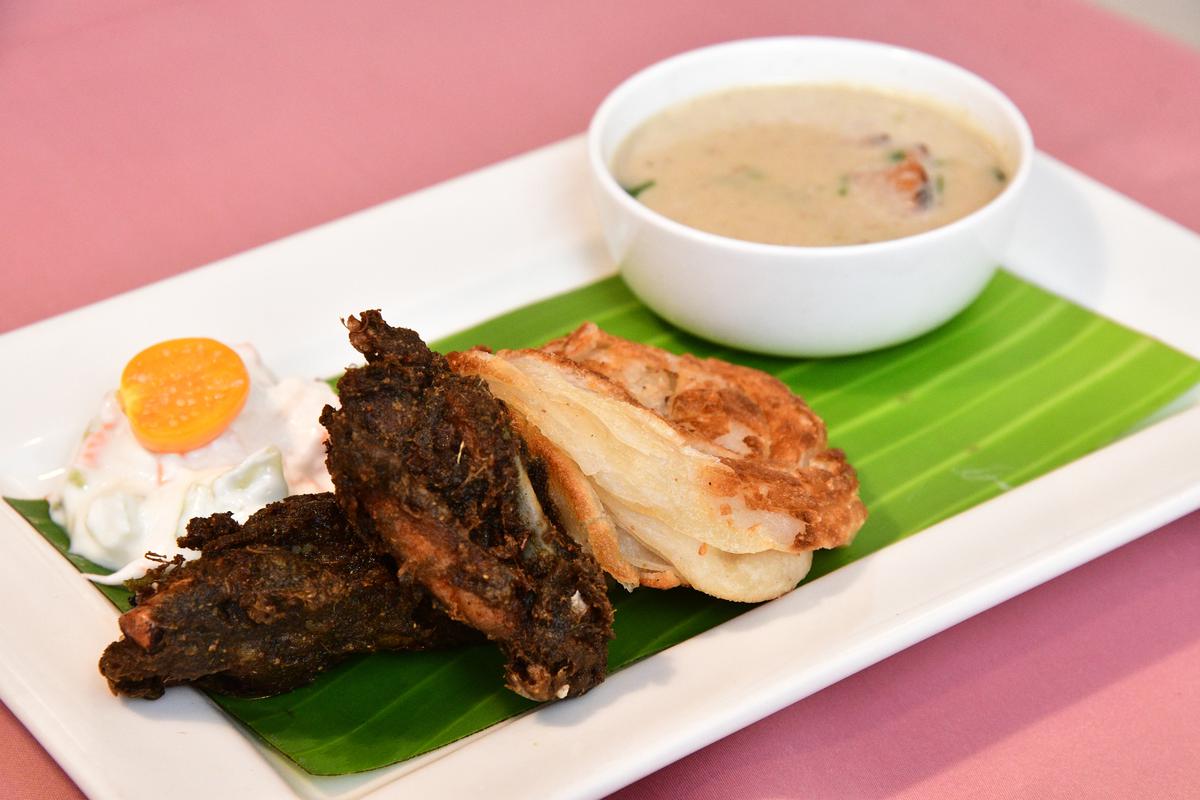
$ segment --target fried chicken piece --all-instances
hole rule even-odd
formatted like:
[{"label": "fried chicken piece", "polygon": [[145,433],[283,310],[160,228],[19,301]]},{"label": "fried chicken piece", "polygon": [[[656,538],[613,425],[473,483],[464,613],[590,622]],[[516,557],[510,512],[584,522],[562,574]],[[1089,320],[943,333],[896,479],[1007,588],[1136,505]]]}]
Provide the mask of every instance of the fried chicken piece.
[{"label": "fried chicken piece", "polygon": [[607,334],[588,323],[569,336],[537,350],[461,353],[450,356],[454,369],[481,376],[510,409],[530,447],[549,466],[549,495],[566,530],[589,548],[605,569],[624,585],[663,588],[684,584],[725,599],[750,602],[769,599],[790,590],[808,572],[813,548],[847,545],[864,521],[867,512],[858,497],[856,476],[840,451],[828,449],[823,422],[779,381],[761,372],[715,360],[676,355]]},{"label": "fried chicken piece", "polygon": [[326,408],[320,419],[330,433],[327,461],[342,507],[362,535],[378,537],[395,554],[403,573],[425,585],[455,619],[465,622],[497,642],[507,658],[506,683],[513,691],[537,701],[580,695],[604,679],[612,615],[599,565],[547,518],[530,481],[526,451],[512,431],[508,413],[479,379],[454,374],[443,357],[429,350],[414,331],[388,327],[377,310],[346,320],[352,345],[367,357],[367,366],[349,369],[339,384],[341,409]]},{"label": "fried chicken piece", "polygon": [[198,559],[166,563],[138,581],[134,607],[119,618],[123,638],[107,647],[99,663],[113,693],[155,699],[169,686],[187,684],[227,694],[262,696],[285,692],[311,681],[323,670],[353,654],[385,650],[413,650],[449,646],[473,640],[477,634],[445,616],[425,589],[411,581],[397,580],[394,561],[389,555],[372,552],[349,526],[331,493],[292,496],[264,508],[239,526],[228,513],[192,520],[179,545],[202,552]]}]

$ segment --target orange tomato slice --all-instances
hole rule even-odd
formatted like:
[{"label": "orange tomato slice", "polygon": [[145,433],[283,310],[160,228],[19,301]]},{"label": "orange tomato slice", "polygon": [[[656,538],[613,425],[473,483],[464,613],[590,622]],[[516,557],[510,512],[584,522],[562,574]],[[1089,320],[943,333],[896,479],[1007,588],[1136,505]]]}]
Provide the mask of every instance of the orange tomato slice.
[{"label": "orange tomato slice", "polygon": [[160,342],[138,353],[126,366],[122,374],[118,395],[135,437],[148,450],[159,453],[180,453],[199,448],[217,438],[233,421],[244,406],[250,387],[249,375],[240,357],[228,346],[209,338],[184,338]]}]

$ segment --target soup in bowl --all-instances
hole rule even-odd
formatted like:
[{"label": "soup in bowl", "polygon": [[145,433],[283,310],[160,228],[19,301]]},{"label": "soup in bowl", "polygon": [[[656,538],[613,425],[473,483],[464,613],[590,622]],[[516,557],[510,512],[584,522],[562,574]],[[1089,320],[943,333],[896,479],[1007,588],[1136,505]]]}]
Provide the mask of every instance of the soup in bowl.
[{"label": "soup in bowl", "polygon": [[1032,139],[1023,117],[999,91],[975,75],[932,56],[882,44],[829,38],[791,37],[734,42],[687,53],[652,66],[624,82],[600,105],[589,131],[589,158],[608,247],[634,292],[672,323],[721,343],[780,355],[831,355],[858,352],[904,341],[945,322],[979,295],[1003,257],[1032,156]]}]

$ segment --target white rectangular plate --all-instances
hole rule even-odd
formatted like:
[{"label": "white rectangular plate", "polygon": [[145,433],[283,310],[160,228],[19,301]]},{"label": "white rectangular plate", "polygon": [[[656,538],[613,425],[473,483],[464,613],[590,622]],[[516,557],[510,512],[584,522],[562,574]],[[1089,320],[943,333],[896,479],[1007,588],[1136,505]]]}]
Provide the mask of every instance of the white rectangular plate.
[{"label": "white rectangular plate", "polygon": [[[1190,444],[1200,440],[1200,409],[1190,407],[1116,444],[809,584],[786,596],[621,672],[582,699],[550,706],[413,761],[363,775],[321,780],[305,775],[260,745],[198,693],[177,689],[155,703],[113,699],[95,667],[100,651],[117,634],[114,609],[6,505],[0,511],[0,613],[5,637],[0,649],[0,696],[92,798],[151,796],[167,784],[179,800],[217,796],[408,797],[574,798],[600,796],[877,661],[1200,506],[1200,464]],[[576,138],[119,297],[0,337],[0,374],[28,390],[10,391],[0,423],[0,492],[20,496],[40,496],[127,358],[148,342],[185,334],[254,342],[276,373],[326,377],[353,358],[338,318],[371,307],[433,339],[519,305],[585,284],[612,272],[589,206],[582,138]],[[1193,308],[1200,291],[1200,237],[1039,154],[1009,267],[1021,275],[1194,355],[1200,355],[1200,325]]]}]

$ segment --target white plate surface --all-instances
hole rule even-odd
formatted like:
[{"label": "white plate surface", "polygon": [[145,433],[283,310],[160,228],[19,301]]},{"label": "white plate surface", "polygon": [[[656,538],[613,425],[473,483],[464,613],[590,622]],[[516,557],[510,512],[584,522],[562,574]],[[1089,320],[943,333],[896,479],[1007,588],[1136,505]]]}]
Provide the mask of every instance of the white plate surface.
[{"label": "white plate surface", "polygon": [[[151,797],[170,784],[173,797],[413,797],[570,798],[599,796],[985,609],[1085,562],[1200,506],[1200,463],[1189,444],[1200,440],[1200,408],[1191,407],[1118,443],[800,588],[795,592],[619,673],[583,698],[543,709],[411,762],[359,776],[314,780],[262,747],[198,693],[176,689],[155,704],[112,698],[94,664],[116,631],[113,608],[7,506],[0,508],[0,695],[90,797]],[[588,200],[583,141],[578,137],[177,277],[0,337],[0,373],[30,388],[10,395],[0,419],[0,493],[40,496],[125,361],[148,341],[188,334],[254,342],[277,374],[330,375],[353,359],[338,318],[367,307],[381,307],[387,318],[436,338],[513,307],[587,283],[612,272]],[[1200,323],[1193,311],[1200,292],[1200,237],[1040,154],[1009,266],[1027,278],[1194,355],[1200,355]]]}]

